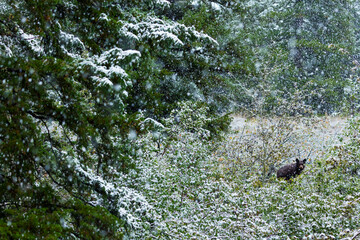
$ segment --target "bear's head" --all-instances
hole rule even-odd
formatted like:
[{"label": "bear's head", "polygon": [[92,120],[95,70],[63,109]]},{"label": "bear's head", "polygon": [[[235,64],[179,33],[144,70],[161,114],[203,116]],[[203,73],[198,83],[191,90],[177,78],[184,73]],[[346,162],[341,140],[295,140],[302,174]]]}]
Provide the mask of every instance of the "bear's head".
[{"label": "bear's head", "polygon": [[302,171],[305,167],[305,164],[307,159],[303,159],[303,160],[296,159],[296,164],[297,170],[298,170]]}]

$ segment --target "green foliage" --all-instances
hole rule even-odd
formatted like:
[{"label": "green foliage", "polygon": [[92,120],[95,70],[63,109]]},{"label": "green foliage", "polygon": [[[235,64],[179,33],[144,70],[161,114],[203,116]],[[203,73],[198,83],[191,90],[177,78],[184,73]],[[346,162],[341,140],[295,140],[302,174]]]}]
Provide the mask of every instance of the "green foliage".
[{"label": "green foliage", "polygon": [[249,99],[244,92],[245,88],[250,88],[256,86],[257,84],[253,77],[256,73],[254,58],[254,50],[246,43],[248,39],[248,34],[245,30],[242,22],[245,15],[244,8],[239,4],[230,1],[230,3],[225,1],[218,5],[221,10],[215,7],[217,3],[206,1],[199,1],[199,5],[190,10],[185,13],[181,21],[188,25],[193,25],[197,30],[205,32],[217,40],[218,44],[217,48],[212,50],[204,62],[198,63],[204,65],[208,64],[208,68],[206,72],[202,71],[196,76],[200,80],[202,85],[206,86],[206,92],[212,97],[207,101],[213,104],[221,104],[217,109],[239,108],[239,105],[248,105]]},{"label": "green foliage", "polygon": [[[0,38],[1,52],[0,69],[1,83],[0,108],[4,114],[0,115],[0,180],[2,197],[0,203],[4,217],[19,223],[17,232],[24,233],[28,219],[37,219],[41,222],[48,222],[52,227],[48,229],[42,225],[28,235],[39,237],[54,233],[54,237],[68,232],[66,227],[58,224],[59,218],[64,217],[72,223],[71,234],[81,238],[119,238],[124,234],[135,237],[143,228],[149,230],[156,217],[151,207],[138,191],[133,189],[130,176],[138,171],[136,158],[138,147],[134,143],[132,133],[141,130],[139,113],[158,118],[168,115],[177,106],[177,102],[189,99],[206,102],[214,86],[208,87],[206,79],[199,80],[200,73],[209,69],[206,53],[216,46],[216,41],[208,35],[198,32],[194,28],[165,18],[170,4],[166,1],[31,1],[5,1],[1,2]],[[221,135],[221,131],[226,129],[230,119],[225,116],[201,122],[205,134],[214,138]],[[81,200],[80,205],[64,207],[68,201]],[[30,218],[20,219],[18,211],[26,212]],[[219,111],[213,106],[212,115]],[[208,113],[207,104],[203,103],[204,108]],[[87,220],[82,217],[89,214]],[[118,225],[116,229],[111,224]]]},{"label": "green foliage", "polygon": [[[176,125],[180,129],[190,132],[200,132],[200,128],[203,132],[204,130],[203,134],[212,139],[217,138],[221,138],[224,132],[228,132],[231,119],[229,114],[222,116],[217,116],[210,111],[209,107],[202,103],[196,102],[187,101],[178,103],[176,110],[171,112],[170,117],[164,121],[165,125],[169,127]],[[175,132],[172,134],[176,134],[176,130]]]},{"label": "green foliage", "polygon": [[[333,148],[327,159],[321,155],[316,163],[290,184],[277,180],[272,176],[278,166],[296,155],[309,137],[299,133],[298,125],[314,123],[314,118],[304,118],[316,113],[343,110],[354,112],[358,104],[357,22],[356,1],[215,1],[117,0],[19,1],[6,0],[0,2],[0,237],[4,239],[195,239],[225,238],[230,239],[349,237],[359,226],[359,148],[358,144],[359,120],[351,121],[346,137],[351,140]],[[231,129],[229,111],[238,108],[257,119],[257,130],[237,137],[223,134]]]},{"label": "green foliage", "polygon": [[[227,144],[220,144],[209,141],[202,127],[207,118],[204,109],[189,111],[192,106],[184,102],[179,109],[171,114],[169,118],[164,121],[165,125],[158,125],[159,131],[140,138],[137,140],[146,147],[141,155],[143,172],[137,178],[138,187],[143,187],[147,197],[158,211],[158,221],[163,223],[157,230],[150,233],[150,238],[197,239],[222,238],[233,239],[259,239],[264,238],[277,239],[292,238],[311,239],[352,237],[358,232],[360,215],[359,208],[359,177],[354,175],[344,175],[341,171],[329,170],[323,155],[318,155],[318,159],[310,161],[302,174],[290,182],[280,180],[270,177],[264,182],[259,181],[258,172],[256,168],[257,164],[251,156],[244,154],[240,156],[242,162],[237,162],[237,167],[245,171],[240,174],[225,169],[233,167],[231,162],[225,162],[213,153],[213,147],[226,153],[233,151],[229,134],[225,137]],[[302,140],[301,135],[293,134],[289,142],[293,143]],[[275,126],[271,125],[264,128],[262,133],[273,131]],[[246,151],[246,147],[236,146],[240,150],[233,156],[238,156],[241,150]],[[278,152],[284,159],[288,152]],[[255,134],[260,143],[262,134]],[[256,176],[244,177],[248,173]],[[269,146],[274,143],[269,141]]]},{"label": "green foliage", "polygon": [[0,223],[1,234],[0,237],[3,239],[35,239],[39,238],[50,239],[57,239],[63,236],[69,235],[69,233],[61,226],[60,222],[60,218],[64,215],[64,211],[49,212],[47,209],[42,208],[38,209],[33,209],[24,213],[23,209],[17,210],[7,210],[2,213],[2,219]]},{"label": "green foliage", "polygon": [[[70,216],[67,217],[74,220],[76,229],[79,233],[79,237],[87,239],[123,239],[124,233],[120,231],[124,225],[124,222],[120,220],[105,209],[101,207],[95,207],[84,205],[80,202],[75,204],[74,207],[70,212]],[[62,219],[62,221],[66,221],[68,219]]]},{"label": "green foliage", "polygon": [[45,207],[28,209],[27,208],[13,209],[9,209],[1,211],[0,230],[0,239],[60,239],[58,238],[66,239],[82,238],[87,239],[122,239],[123,235],[119,230],[124,224],[103,208],[87,206],[80,202],[70,203],[59,206],[50,205],[46,209],[44,203],[38,204]]},{"label": "green foliage", "polygon": [[347,128],[344,135],[341,139],[342,143],[340,146],[336,146],[331,149],[330,154],[327,160],[327,164],[328,168],[339,172],[340,173],[352,176],[360,176],[360,160],[359,162],[360,156],[359,148],[360,140],[359,142],[360,136],[360,120],[357,116],[349,120]]},{"label": "green foliage", "polygon": [[153,132],[138,139],[138,143],[144,146],[141,157],[142,161],[141,167],[143,170],[142,174],[137,178],[138,187],[144,187],[144,191],[149,201],[158,211],[158,221],[163,223],[157,230],[151,233],[150,237],[171,238],[180,238],[187,239],[192,237],[201,238],[203,235],[199,232],[194,232],[186,219],[194,213],[196,203],[201,202],[206,199],[207,205],[212,197],[202,193],[199,196],[199,188],[203,190],[208,189],[204,184],[212,184],[210,179],[213,175],[214,166],[210,160],[211,156],[212,143],[210,136],[210,131],[206,129],[207,124],[212,121],[211,117],[207,116],[208,112],[207,108],[191,102],[183,102],[178,104],[178,109],[172,111],[169,117],[164,120],[164,125],[158,124],[158,131]]},{"label": "green foliage", "polygon": [[[245,45],[251,46],[255,54],[251,61],[256,63],[256,73],[254,77],[261,87],[264,78],[268,79],[268,90],[293,93],[298,86],[304,85],[309,96],[306,100],[306,103],[313,106],[321,113],[339,111],[347,104],[351,102],[344,90],[350,85],[347,79],[350,75],[351,61],[356,58],[356,39],[357,33],[354,27],[357,23],[358,19],[352,9],[359,4],[355,1],[333,1],[329,2],[323,1],[303,1],[278,1],[274,4],[270,1],[255,2],[251,1],[246,1],[241,4],[248,12],[239,20],[243,28],[240,32],[235,24],[233,28],[239,34],[246,33],[248,38]],[[252,92],[259,87],[241,84]],[[315,91],[319,96],[310,94]]]}]

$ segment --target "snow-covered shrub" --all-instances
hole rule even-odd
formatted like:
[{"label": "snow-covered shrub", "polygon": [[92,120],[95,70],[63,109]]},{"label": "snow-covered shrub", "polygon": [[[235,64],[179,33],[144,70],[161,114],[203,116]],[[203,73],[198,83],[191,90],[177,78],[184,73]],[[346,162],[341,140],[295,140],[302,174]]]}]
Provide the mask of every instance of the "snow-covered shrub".
[{"label": "snow-covered shrub", "polygon": [[243,229],[237,229],[242,237],[246,239],[260,239],[264,238],[271,239],[321,239],[321,237],[332,239],[336,239],[344,235],[343,229],[352,229],[352,232],[359,227],[359,222],[360,216],[358,207],[359,207],[358,179],[353,182],[335,181],[332,175],[321,175],[321,167],[313,170],[311,175],[303,175],[291,184],[280,182],[267,183],[260,187],[256,187],[252,184],[241,184],[234,206],[238,212],[238,221],[242,221]]},{"label": "snow-covered shrub", "polygon": [[136,178],[138,182],[136,184],[159,215],[159,219],[155,222],[155,231],[150,232],[152,236],[159,236],[162,238],[185,239],[189,239],[193,237],[200,239],[207,234],[201,226],[205,227],[209,223],[209,219],[203,222],[204,214],[203,210],[197,208],[201,205],[206,205],[210,208],[218,193],[216,189],[224,186],[219,186],[212,180],[216,174],[216,170],[212,160],[213,158],[211,153],[214,146],[210,136],[210,131],[205,128],[213,119],[208,116],[208,108],[192,102],[180,102],[176,110],[172,111],[169,117],[165,119],[162,124],[150,119],[144,120],[144,125],[153,124],[153,132],[141,137],[136,141],[144,147],[139,150],[139,154],[141,174]]},{"label": "snow-covered shrub", "polygon": [[[254,95],[254,106],[249,113],[249,117],[243,127],[224,140],[223,145],[219,147],[217,153],[223,164],[224,171],[235,176],[247,179],[252,176],[263,181],[267,180],[275,171],[280,165],[289,161],[292,162],[297,158],[306,158],[311,151],[311,146],[305,146],[306,141],[312,134],[312,130],[310,126],[315,126],[318,122],[315,117],[305,117],[312,113],[312,109],[304,103],[304,93],[298,90],[288,99],[278,97],[274,98],[277,102],[277,107],[273,109],[267,109],[266,99],[271,93],[265,90],[261,95]],[[302,126],[307,126],[307,132],[303,131]]]},{"label": "snow-covered shrub", "polygon": [[345,80],[349,83],[348,84],[344,89],[345,98],[344,100],[343,107],[342,111],[351,114],[355,114],[353,113],[359,112],[360,106],[360,83],[359,85],[360,79],[359,74],[360,68],[360,64],[357,60],[353,60],[352,65],[353,66],[351,69],[351,75]]},{"label": "snow-covered shrub", "polygon": [[161,124],[147,119],[146,124],[153,124],[155,131],[139,138],[138,143],[144,146],[138,154],[142,164],[140,173],[134,185],[142,191],[158,215],[152,230],[138,237],[152,236],[162,239],[211,239],[215,238],[226,239],[304,239],[339,238],[352,236],[360,226],[359,198],[359,179],[352,176],[350,181],[348,177],[327,172],[323,161],[319,159],[309,166],[304,174],[295,179],[291,184],[273,179],[259,185],[257,182],[242,179],[240,175],[234,176],[222,172],[220,168],[222,163],[218,161],[218,157],[213,155],[212,148],[219,145],[209,140],[205,131],[202,126],[209,119],[205,114],[205,109],[198,109],[194,111],[189,111],[189,104],[180,104],[183,105]]},{"label": "snow-covered shrub", "polygon": [[354,117],[348,120],[348,124],[343,137],[340,138],[341,142],[336,146],[332,147],[330,154],[327,159],[327,164],[329,169],[338,170],[343,173],[352,175],[360,177],[360,117]]}]

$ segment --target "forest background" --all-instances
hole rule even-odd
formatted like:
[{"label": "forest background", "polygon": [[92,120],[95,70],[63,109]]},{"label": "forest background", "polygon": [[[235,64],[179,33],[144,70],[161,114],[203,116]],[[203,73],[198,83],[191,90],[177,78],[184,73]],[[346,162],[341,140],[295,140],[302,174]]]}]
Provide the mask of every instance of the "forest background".
[{"label": "forest background", "polygon": [[[360,2],[355,0],[316,1],[312,0],[219,0],[215,1],[201,0],[184,1],[178,0],[47,0],[0,0],[0,239],[314,239],[353,239],[360,234],[360,122],[358,115],[360,105],[359,50]],[[319,142],[315,131],[328,121],[328,116],[339,116],[348,121],[345,129],[330,142],[321,141],[321,151],[314,156],[314,146],[305,143]],[[275,178],[277,168],[297,158],[309,158],[305,172],[290,183]],[[230,129],[232,114],[240,114],[247,120],[242,129]]]}]

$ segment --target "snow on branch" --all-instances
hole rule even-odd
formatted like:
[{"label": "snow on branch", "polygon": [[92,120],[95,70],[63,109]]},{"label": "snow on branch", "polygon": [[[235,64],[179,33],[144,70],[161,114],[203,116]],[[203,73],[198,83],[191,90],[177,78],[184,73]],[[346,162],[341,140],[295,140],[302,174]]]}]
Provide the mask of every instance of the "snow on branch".
[{"label": "snow on branch", "polygon": [[13,55],[13,53],[7,44],[2,42],[3,38],[0,37],[0,56],[12,57]]},{"label": "snow on branch", "polygon": [[170,41],[176,46],[183,46],[185,41],[190,41],[194,40],[204,41],[209,43],[218,45],[217,41],[209,36],[203,33],[196,31],[194,27],[187,27],[186,25],[171,21],[167,21],[151,16],[137,23],[127,23],[123,22],[124,25],[122,29],[123,32],[128,32],[136,35],[139,40],[143,40],[154,39],[161,42],[166,41]]},{"label": "snow on branch", "polygon": [[155,4],[159,5],[161,7],[169,7],[171,3],[169,1],[165,0],[155,0]]},{"label": "snow on branch", "polygon": [[164,125],[157,121],[151,118],[147,118],[141,123],[143,124],[150,123],[155,127],[162,129],[166,129],[166,127]]},{"label": "snow on branch", "polygon": [[98,57],[96,57],[96,61],[100,64],[106,65],[115,64],[120,64],[126,62],[129,64],[133,63],[137,61],[141,55],[140,51],[134,50],[128,50],[124,51],[121,49],[117,47],[116,47],[104,52]]},{"label": "snow on branch", "polygon": [[81,59],[80,64],[83,67],[89,67],[93,71],[96,76],[93,76],[91,79],[97,82],[101,85],[105,84],[111,86],[114,85],[110,79],[113,77],[118,77],[124,80],[128,76],[125,70],[119,65],[126,66],[130,65],[138,60],[141,55],[139,51],[133,50],[128,50],[124,51],[121,49],[116,47],[104,52],[99,56],[94,56],[90,58],[85,59]]},{"label": "snow on branch", "polygon": [[68,55],[71,57],[76,58],[79,56],[75,54],[81,54],[86,48],[83,42],[79,38],[72,34],[64,32],[65,31],[60,31],[60,34],[59,39],[62,44],[61,45],[62,50]]},{"label": "snow on branch", "polygon": [[218,3],[214,2],[210,2],[210,4],[211,8],[215,11],[222,11],[223,10],[223,6]]},{"label": "snow on branch", "polygon": [[35,54],[39,55],[43,55],[44,53],[44,49],[41,45],[41,40],[40,36],[29,34],[25,33],[19,26],[18,29],[18,34],[19,34],[22,41],[26,42],[26,43]]},{"label": "snow on branch", "polygon": [[68,166],[72,167],[80,180],[90,186],[96,192],[94,196],[97,199],[89,203],[93,205],[105,207],[107,209],[118,217],[126,221],[127,225],[133,228],[137,229],[141,228],[141,217],[153,218],[150,212],[152,210],[152,206],[147,201],[144,196],[140,194],[135,190],[127,187],[122,183],[120,178],[119,183],[112,183],[107,181],[100,176],[95,174],[93,170],[83,166],[77,158],[68,158]]}]

